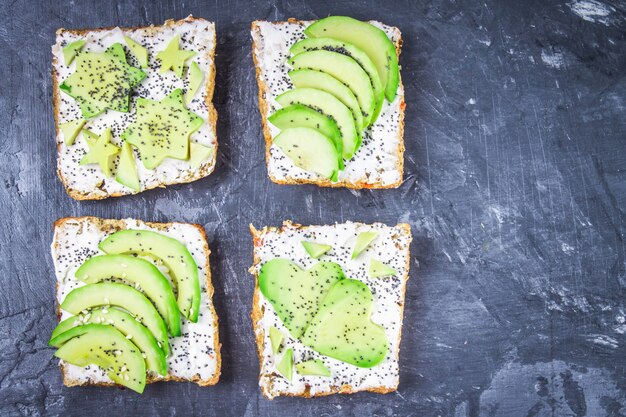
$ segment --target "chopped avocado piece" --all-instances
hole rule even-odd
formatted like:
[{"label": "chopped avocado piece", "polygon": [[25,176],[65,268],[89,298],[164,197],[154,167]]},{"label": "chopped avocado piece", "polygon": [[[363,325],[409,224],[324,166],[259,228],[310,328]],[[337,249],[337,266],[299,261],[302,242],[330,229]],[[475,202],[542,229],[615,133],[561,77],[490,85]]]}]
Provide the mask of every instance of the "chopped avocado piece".
[{"label": "chopped avocado piece", "polygon": [[60,84],[59,88],[64,92],[79,102],[82,114],[86,118],[95,117],[107,109],[123,112],[129,112],[129,99],[132,89],[145,78],[146,73],[139,69],[128,65],[122,45],[117,43],[110,47],[103,53],[86,52],[79,54],[77,58],[76,71]]},{"label": "chopped avocado piece", "polygon": [[279,147],[294,163],[298,167],[306,171],[311,171],[316,173],[333,181],[337,180],[339,166],[338,162],[339,154],[332,139],[325,136],[315,129],[303,127],[285,129],[275,137],[273,143]]},{"label": "chopped avocado piece", "polygon": [[321,354],[359,367],[370,368],[377,365],[384,360],[389,350],[386,334],[384,328],[372,322],[370,317],[373,304],[373,296],[368,286],[360,281],[352,279],[345,279],[336,283],[330,288],[319,309],[300,340],[304,344],[315,350]]},{"label": "chopped avocado piece", "polygon": [[395,46],[384,31],[366,22],[343,16],[330,16],[314,23],[304,30],[307,37],[316,38],[327,37],[351,43],[360,48],[368,55],[376,66],[382,84],[385,88],[385,95],[391,103],[395,98],[399,83],[398,59]]},{"label": "chopped avocado piece", "polygon": [[99,255],[90,258],[81,265],[75,273],[77,279],[88,284],[94,284],[110,278],[121,278],[141,291],[150,299],[164,319],[172,336],[180,336],[181,330],[180,312],[169,281],[154,264],[144,259],[130,255],[118,254],[116,255]]},{"label": "chopped avocado piece", "polygon": [[180,39],[179,35],[175,35],[169,43],[165,50],[158,53],[156,58],[161,60],[160,74],[164,73],[171,69],[180,78],[182,78],[183,68],[186,61],[196,55],[195,51],[181,50],[179,47]]},{"label": "chopped avocado piece", "polygon": [[176,89],[160,102],[143,98],[137,98],[137,118],[121,135],[122,139],[138,148],[144,166],[148,169],[153,169],[162,163],[164,159],[168,157],[185,160],[189,158],[189,139],[191,134],[200,128],[204,122],[201,117],[186,109],[183,103],[182,89]]},{"label": "chopped avocado piece", "polygon": [[112,326],[101,324],[88,324],[70,329],[67,333],[68,340],[56,351],[55,356],[68,363],[78,366],[96,365],[103,369],[114,382],[127,387],[139,393],[143,392],[146,380],[146,364],[140,350],[118,330]]},{"label": "chopped avocado piece", "polygon": [[369,126],[377,102],[369,76],[355,60],[348,56],[340,53],[324,50],[313,51],[303,52],[290,58],[288,62],[295,70],[302,69],[310,69],[325,72],[338,80],[349,88],[357,99],[363,118],[363,125]]},{"label": "chopped avocado piece", "polygon": [[332,249],[332,246],[325,244],[321,244],[313,242],[301,241],[301,243],[305,249],[308,254],[313,258],[317,259],[318,258],[327,252]]},{"label": "chopped avocado piece", "polygon": [[190,154],[189,163],[192,169],[196,169],[206,161],[213,155],[214,148],[205,146],[191,141],[190,146]]},{"label": "chopped avocado piece", "polygon": [[377,278],[379,277],[394,276],[398,274],[397,271],[381,262],[377,260],[372,258],[370,262],[369,273],[370,276]]},{"label": "chopped avocado piece", "polygon": [[185,96],[185,101],[187,105],[191,102],[199,88],[202,84],[204,77],[203,73],[198,64],[194,60],[189,67],[188,76],[188,88],[187,92]]},{"label": "chopped avocado piece", "polygon": [[99,283],[95,284],[89,284],[75,289],[68,293],[61,305],[62,309],[72,314],[77,315],[84,311],[95,307],[104,306],[117,306],[122,308],[129,312],[145,326],[148,328],[157,340],[166,355],[169,354],[169,346],[167,334],[167,329],[165,323],[151,302],[140,292],[132,287],[123,284],[113,283]]},{"label": "chopped avocado piece", "polygon": [[378,236],[378,232],[374,231],[370,231],[368,232],[363,232],[358,235],[356,243],[351,256],[351,259],[356,259],[370,244]]},{"label": "chopped avocado piece", "polygon": [[319,262],[308,270],[304,270],[290,260],[279,258],[275,258],[265,263],[261,268],[258,278],[260,290],[264,297],[269,301],[280,318],[293,337],[300,338],[302,334],[315,314],[329,288],[336,282],[345,278],[343,271],[338,264],[331,262]]},{"label": "chopped avocado piece", "polygon": [[91,323],[111,325],[121,332],[124,336],[135,344],[145,356],[147,369],[164,376],[167,375],[167,366],[166,357],[163,351],[158,345],[157,341],[149,330],[126,312],[115,307],[103,308],[91,309],[87,314],[82,314],[77,316],[73,316],[59,323],[52,333],[49,346],[59,347],[71,338],[72,333],[67,331],[77,326],[80,326]]},{"label": "chopped avocado piece", "polygon": [[331,94],[321,90],[310,88],[298,88],[293,90],[289,90],[277,97],[276,100],[283,108],[295,104],[299,104],[307,106],[333,119],[336,123],[342,135],[343,146],[342,150],[344,159],[350,159],[354,154],[360,145],[362,138],[357,132],[353,116],[348,107],[344,105],[341,101]]},{"label": "chopped avocado piece", "polygon": [[316,50],[326,50],[341,53],[349,56],[359,63],[359,64],[369,76],[375,96],[377,101],[373,116],[370,122],[371,125],[377,118],[381,110],[384,99],[384,86],[381,81],[376,66],[364,51],[353,44],[339,40],[330,38],[307,38],[296,43],[290,48],[290,52],[294,55],[307,51]]},{"label": "chopped avocado piece", "polygon": [[284,377],[290,381],[292,380],[293,372],[293,349],[291,348],[286,351],[281,360],[276,366],[276,370],[281,373]]},{"label": "chopped avocado piece", "polygon": [[344,169],[343,152],[343,144],[341,134],[335,120],[309,107],[299,104],[295,104],[277,110],[277,111],[267,118],[272,124],[282,130],[294,127],[307,127],[315,129],[324,135],[332,139],[338,152],[339,170]]},{"label": "chopped avocado piece", "polygon": [[200,283],[198,277],[198,267],[193,257],[185,245],[178,240],[153,231],[128,229],[119,231],[109,236],[98,245],[103,252],[110,254],[120,254],[125,253],[129,254],[148,255],[161,260],[169,270],[172,278],[177,288],[177,303],[182,314],[193,322],[197,322],[200,306]]},{"label": "chopped avocado piece", "polygon": [[76,138],[86,123],[86,119],[76,119],[78,120],[71,121],[64,123],[60,124],[59,127],[63,134],[64,142],[69,146],[73,145]]},{"label": "chopped avocado piece", "polygon": [[81,132],[87,144],[89,149],[90,149],[95,146],[100,136],[89,130],[85,129],[81,131]]},{"label": "chopped avocado piece", "polygon": [[315,88],[329,93],[333,95],[349,108],[355,120],[355,127],[360,135],[363,130],[363,118],[358,101],[350,88],[334,77],[324,72],[308,69],[291,70],[288,74],[293,84],[297,88]]},{"label": "chopped avocado piece", "polygon": [[124,36],[125,41],[128,46],[142,68],[148,68],[148,53],[147,49],[140,44],[136,42],[131,38],[127,36]]},{"label": "chopped avocado piece", "polygon": [[113,158],[119,153],[120,148],[110,143],[111,137],[111,129],[107,128],[92,145],[88,143],[90,149],[89,150],[80,161],[80,165],[93,164],[98,164],[106,177],[111,177],[111,167],[113,162]]},{"label": "chopped avocado piece", "polygon": [[77,54],[82,48],[86,41],[84,40],[79,40],[70,43],[63,48],[63,54],[65,65],[68,66],[72,63]]},{"label": "chopped avocado piece", "polygon": [[141,186],[138,175],[137,170],[135,157],[131,146],[127,141],[122,143],[120,158],[116,176],[116,181],[132,189],[137,192],[141,191]]},{"label": "chopped avocado piece", "polygon": [[320,376],[329,377],[331,376],[331,373],[322,361],[318,359],[301,362],[295,365],[297,372],[302,375]]},{"label": "chopped avocado piece", "polygon": [[273,354],[277,354],[280,349],[280,346],[282,342],[283,338],[282,334],[276,327],[272,326],[269,330],[269,336],[271,343]]}]

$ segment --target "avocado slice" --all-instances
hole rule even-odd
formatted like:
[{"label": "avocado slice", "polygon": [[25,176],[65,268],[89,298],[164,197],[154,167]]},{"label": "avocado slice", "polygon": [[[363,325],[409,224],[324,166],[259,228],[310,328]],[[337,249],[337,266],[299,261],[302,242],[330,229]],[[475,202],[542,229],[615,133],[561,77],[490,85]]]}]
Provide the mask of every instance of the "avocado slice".
[{"label": "avocado slice", "polygon": [[118,167],[116,175],[116,181],[128,187],[137,192],[141,191],[141,186],[138,175],[136,166],[136,162],[134,154],[130,144],[127,142],[123,142],[122,144]]},{"label": "avocado slice", "polygon": [[109,236],[99,244],[99,248],[106,253],[110,254],[135,253],[139,255],[149,255],[161,260],[168,268],[177,288],[177,303],[182,314],[193,322],[197,322],[200,306],[200,285],[198,275],[198,267],[193,257],[185,245],[175,239],[153,231],[128,229],[119,231]]},{"label": "avocado slice", "polygon": [[273,143],[279,147],[294,163],[297,166],[305,170],[314,172],[333,181],[337,180],[339,165],[338,166],[339,153],[336,148],[333,141],[316,130],[305,127],[297,127],[295,128],[289,128],[284,130],[274,138]]},{"label": "avocado slice", "polygon": [[321,244],[313,242],[301,241],[301,243],[305,249],[308,254],[313,258],[317,259],[318,258],[327,252],[332,249],[332,246],[325,244]]},{"label": "avocado slice", "polygon": [[343,143],[341,134],[335,120],[309,107],[299,104],[295,104],[276,110],[268,119],[273,125],[282,130],[294,127],[309,127],[317,130],[325,136],[332,139],[338,152],[339,170],[344,169],[343,152]]},{"label": "avocado slice", "polygon": [[297,372],[302,375],[319,376],[330,377],[331,373],[325,365],[324,362],[318,359],[301,362],[295,365]]},{"label": "avocado slice", "polygon": [[140,290],[150,299],[164,319],[172,336],[180,336],[181,332],[180,312],[169,281],[154,264],[144,259],[130,255],[115,254],[113,255],[102,255],[91,257],[81,265],[75,273],[77,279],[88,284],[94,284],[109,278],[121,278]]},{"label": "avocado slice", "polygon": [[148,370],[152,371],[164,376],[167,375],[167,366],[166,357],[163,351],[158,345],[157,341],[149,330],[126,312],[115,307],[105,308],[93,308],[88,314],[71,317],[59,323],[53,331],[49,343],[50,346],[59,347],[72,337],[72,333],[68,331],[77,326],[81,326],[91,323],[111,325],[121,332],[125,337],[133,342],[140,350],[144,356]]},{"label": "avocado slice", "polygon": [[321,90],[310,88],[296,88],[298,89],[289,90],[276,97],[276,101],[283,107],[287,107],[294,104],[299,104],[307,106],[333,119],[336,123],[341,133],[343,145],[342,149],[343,159],[350,159],[354,154],[360,145],[362,138],[357,132],[351,111],[339,100],[331,94]]},{"label": "avocado slice", "polygon": [[355,122],[355,127],[359,135],[363,130],[363,118],[358,101],[351,89],[334,77],[324,72],[307,69],[291,70],[288,74],[293,84],[297,88],[315,88],[329,93],[333,95],[349,108],[353,115]]},{"label": "avocado slice", "polygon": [[190,156],[189,163],[192,169],[198,168],[200,166],[212,156],[214,151],[214,147],[208,147],[194,142],[190,142]]},{"label": "avocado slice", "polygon": [[79,119],[60,124],[59,127],[63,134],[64,142],[69,146],[73,145],[76,138],[86,123],[86,119]]},{"label": "avocado slice", "polygon": [[281,373],[284,377],[290,381],[292,381],[293,371],[293,349],[289,348],[285,353],[282,358],[280,362],[276,366],[276,370]]},{"label": "avocado slice", "polygon": [[319,309],[301,338],[301,342],[323,355],[360,367],[369,368],[377,365],[384,360],[389,350],[387,338],[384,328],[372,322],[370,317],[374,300],[371,291],[368,286],[360,281],[352,279],[344,279],[335,283],[328,291]]},{"label": "avocado slice", "polygon": [[376,66],[382,84],[385,88],[385,95],[391,103],[395,98],[399,83],[398,61],[395,46],[382,30],[366,22],[343,16],[332,16],[319,20],[305,29],[305,34],[312,38],[332,38],[351,43],[360,48],[369,56]]},{"label": "avocado slice", "polygon": [[316,50],[326,50],[344,54],[354,59],[365,71],[369,76],[377,103],[371,120],[370,125],[376,121],[381,110],[384,99],[384,86],[381,81],[376,66],[365,52],[360,48],[348,42],[330,38],[306,38],[296,43],[290,48],[290,52],[294,55],[307,51]]},{"label": "avocado slice", "polygon": [[110,143],[112,135],[109,127],[98,138],[95,142],[88,142],[89,151],[86,153],[80,161],[80,165],[94,164],[98,164],[106,177],[111,177],[111,169],[113,162],[113,158],[119,153],[120,148]]},{"label": "avocado slice", "polygon": [[187,105],[189,105],[199,88],[202,84],[204,77],[203,73],[198,64],[193,60],[189,67],[188,76],[188,88],[187,92],[185,96],[185,101]]},{"label": "avocado slice", "polygon": [[379,232],[373,231],[369,231],[367,232],[363,232],[358,235],[356,243],[352,253],[351,258],[353,260],[357,258],[371,243],[371,242],[377,238]]},{"label": "avocado slice", "polygon": [[380,261],[376,259],[372,258],[370,262],[369,275],[375,278],[381,277],[392,276],[398,275],[398,272],[394,269],[386,265]]},{"label": "avocado slice", "polygon": [[363,117],[363,121],[362,125],[368,126],[373,116],[374,110],[376,106],[376,99],[370,79],[368,75],[364,70],[355,60],[348,56],[340,53],[324,50],[316,50],[299,53],[288,60],[288,64],[295,70],[302,69],[310,69],[325,72],[338,80],[349,88],[357,99]]},{"label": "avocado slice", "polygon": [[179,46],[180,40],[179,35],[175,35],[171,40],[165,50],[160,52],[156,56],[156,58],[161,60],[160,74],[164,73],[171,69],[180,78],[182,78],[183,68],[186,61],[196,55],[195,51],[181,50]]},{"label": "avocado slice", "polygon": [[151,302],[140,292],[132,287],[123,284],[113,283],[98,283],[96,284],[89,284],[75,289],[68,293],[61,305],[61,309],[75,315],[79,314],[85,310],[101,306],[115,306],[123,308],[130,313],[151,331],[166,355],[169,355],[169,346],[167,333],[167,329],[165,323]]},{"label": "avocado slice", "polygon": [[333,284],[345,278],[343,271],[339,265],[333,262],[319,262],[308,270],[304,270],[288,259],[275,258],[262,265],[258,277],[259,288],[264,297],[269,301],[280,318],[293,337],[300,338],[302,334],[316,313],[326,293]]},{"label": "avocado slice", "polygon": [[131,38],[127,36],[124,36],[125,41],[128,46],[142,68],[148,68],[148,53],[147,49],[140,44],[136,42]]},{"label": "avocado slice", "polygon": [[273,354],[277,354],[280,349],[280,346],[283,340],[283,336],[282,334],[276,327],[272,326],[269,330],[269,336],[272,348],[272,349]]},{"label": "avocado slice", "polygon": [[82,48],[86,41],[84,40],[79,40],[72,42],[67,45],[63,48],[63,54],[65,65],[68,66],[72,63],[77,54]]},{"label": "avocado slice", "polygon": [[142,394],[146,379],[146,364],[140,350],[118,330],[112,326],[100,324],[88,324],[68,329],[67,341],[55,352],[55,356],[71,364],[78,366],[96,365],[106,371],[108,376],[115,382]]},{"label": "avocado slice", "polygon": [[82,115],[86,118],[91,118],[97,116],[107,109],[123,112],[129,112],[129,98],[133,88],[145,78],[146,73],[139,69],[128,65],[123,48],[120,43],[115,43],[103,53],[87,52],[80,53],[77,57],[76,71],[60,84],[59,89],[77,100],[80,105]]}]

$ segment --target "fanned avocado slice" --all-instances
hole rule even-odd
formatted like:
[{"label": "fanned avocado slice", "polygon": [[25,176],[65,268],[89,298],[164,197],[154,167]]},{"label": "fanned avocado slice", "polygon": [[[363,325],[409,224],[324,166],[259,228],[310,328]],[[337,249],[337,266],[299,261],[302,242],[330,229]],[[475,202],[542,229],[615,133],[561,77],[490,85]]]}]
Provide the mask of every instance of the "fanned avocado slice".
[{"label": "fanned avocado slice", "polygon": [[89,284],[75,289],[68,293],[61,305],[62,309],[74,315],[77,315],[85,311],[95,307],[108,306],[116,306],[124,309],[130,313],[151,331],[166,355],[169,355],[169,345],[167,333],[167,329],[165,323],[153,305],[142,293],[131,287],[126,285],[115,283],[100,283],[96,284]]},{"label": "fanned avocado slice", "polygon": [[177,288],[177,304],[182,314],[193,322],[197,322],[200,305],[200,285],[198,277],[198,267],[193,257],[185,245],[178,240],[153,231],[128,229],[119,231],[109,236],[99,244],[99,248],[107,254],[135,254],[152,256],[161,260],[168,268]]},{"label": "fanned avocado slice", "polygon": [[116,42],[103,53],[81,52],[76,59],[76,71],[60,84],[60,89],[78,101],[84,118],[90,118],[95,117],[107,109],[123,112],[129,112],[129,98],[133,88],[141,82],[147,74],[141,70],[127,64],[122,45]]},{"label": "fanned avocado slice", "polygon": [[395,47],[384,31],[366,22],[343,16],[332,16],[319,20],[305,29],[305,34],[312,38],[332,38],[351,43],[360,48],[369,56],[376,66],[382,84],[385,88],[385,95],[390,102],[395,99],[399,83],[398,60]]},{"label": "fanned avocado slice", "polygon": [[73,365],[84,367],[88,365],[96,365],[106,371],[108,376],[115,382],[142,394],[146,379],[146,364],[140,350],[118,330],[112,326],[100,324],[88,324],[83,326],[74,327],[66,332],[67,341],[56,351],[55,356]]},{"label": "fanned avocado slice", "polygon": [[140,350],[144,356],[148,370],[155,372],[161,375],[167,375],[167,366],[166,357],[163,351],[158,345],[157,341],[149,330],[128,313],[115,307],[109,308],[99,308],[93,309],[87,314],[83,314],[71,317],[59,323],[53,331],[49,343],[50,346],[59,347],[72,337],[72,333],[68,331],[74,327],[94,323],[111,325],[121,332],[124,336],[135,344]]},{"label": "fanned avocado slice", "polygon": [[291,348],[286,351],[281,360],[276,366],[276,370],[281,373],[284,377],[290,381],[292,380],[293,372],[293,349]]},{"label": "fanned avocado slice", "polygon": [[281,149],[294,163],[297,166],[305,171],[314,172],[333,181],[337,181],[339,166],[338,164],[339,154],[332,139],[325,136],[315,129],[304,127],[298,127],[296,128],[289,128],[284,130],[274,138],[273,143]]},{"label": "fanned avocado slice", "polygon": [[144,259],[130,255],[119,254],[115,255],[102,255],[91,257],[80,266],[75,274],[77,279],[89,284],[97,283],[109,278],[121,278],[134,285],[150,299],[166,322],[171,336],[179,336],[181,332],[180,313],[172,288],[168,280],[155,265]]},{"label": "fanned avocado slice", "polygon": [[312,376],[319,376],[330,377],[331,373],[325,365],[324,362],[318,359],[310,360],[298,363],[295,366],[298,373],[305,376],[309,375]]}]

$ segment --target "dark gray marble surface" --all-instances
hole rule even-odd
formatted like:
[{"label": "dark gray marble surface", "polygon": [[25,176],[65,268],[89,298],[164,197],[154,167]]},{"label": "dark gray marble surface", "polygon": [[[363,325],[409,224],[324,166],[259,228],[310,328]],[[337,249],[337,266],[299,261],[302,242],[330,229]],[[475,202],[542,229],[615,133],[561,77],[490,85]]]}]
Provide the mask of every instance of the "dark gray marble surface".
[{"label": "dark gray marble surface", "polygon": [[[41,1],[0,1],[0,180],[0,415],[132,416],[325,415],[502,416],[626,416],[626,248],[623,240],[626,229],[626,3],[595,0],[543,1],[333,1],[276,0],[253,3],[238,1]],[[157,23],[191,14],[216,21],[218,34],[216,97],[220,149],[215,174],[195,183],[99,202],[75,202],[66,195],[56,175],[51,98],[50,51],[56,29]],[[80,215],[201,223],[206,229],[214,253],[212,265],[223,348],[223,376],[218,386],[206,388],[184,383],[155,384],[141,396],[114,388],[65,388],[46,340],[54,326],[54,279],[49,247],[55,218]],[[282,398],[267,402],[257,387],[258,366],[249,315],[253,282],[247,271],[253,258],[248,226],[278,225],[285,219],[314,224],[349,220],[411,223],[414,239],[401,352],[401,384],[398,392],[384,396],[366,393],[309,400]],[[384,191],[356,191],[273,185],[266,176],[249,32],[252,19],[320,18],[329,14],[347,14],[363,19],[377,19],[401,28],[405,42],[400,60],[407,101],[405,182],[399,189]]]}]

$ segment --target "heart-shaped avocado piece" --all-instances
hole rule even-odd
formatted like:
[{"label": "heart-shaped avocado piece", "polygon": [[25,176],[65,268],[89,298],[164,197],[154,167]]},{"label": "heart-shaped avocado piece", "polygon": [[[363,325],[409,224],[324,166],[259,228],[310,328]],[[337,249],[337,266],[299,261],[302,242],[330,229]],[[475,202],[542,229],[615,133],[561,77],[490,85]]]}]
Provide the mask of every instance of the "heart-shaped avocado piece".
[{"label": "heart-shaped avocado piece", "polygon": [[331,262],[319,262],[308,270],[304,270],[288,259],[276,258],[265,263],[259,273],[259,287],[262,293],[271,304],[282,321],[293,337],[300,338],[306,328],[317,312],[325,295],[333,284],[345,278],[343,271],[338,264]]}]

